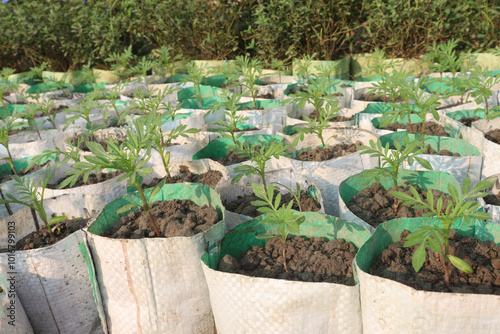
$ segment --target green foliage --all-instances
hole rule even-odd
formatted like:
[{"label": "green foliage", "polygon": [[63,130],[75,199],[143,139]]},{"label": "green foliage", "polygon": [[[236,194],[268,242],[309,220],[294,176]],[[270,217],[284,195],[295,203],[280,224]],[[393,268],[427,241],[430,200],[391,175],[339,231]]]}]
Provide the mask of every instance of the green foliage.
[{"label": "green foliage", "polygon": [[[408,109],[410,104],[410,99],[406,96],[402,96],[399,91],[402,87],[406,85],[411,73],[403,69],[398,70],[394,70],[390,75],[381,75],[382,81],[374,82],[371,87],[368,88],[368,93],[373,95],[377,97],[382,97],[386,101],[387,99],[394,104],[397,98],[402,97]],[[380,67],[380,70],[383,70],[383,67]]]},{"label": "green foliage", "polygon": [[296,59],[297,65],[297,72],[298,76],[304,79],[309,86],[310,82],[310,74],[312,63],[317,55],[315,52],[314,54],[310,55],[305,55],[300,59]]},{"label": "green foliage", "polygon": [[492,97],[493,93],[492,89],[496,85],[500,84],[500,76],[495,77],[491,76],[491,72],[483,69],[479,66],[477,66],[471,71],[471,75],[467,81],[466,81],[471,91],[468,95],[474,98],[477,104],[485,103],[485,108],[478,108],[474,111],[484,110],[487,119],[492,119],[500,116],[500,106],[490,106],[488,103],[488,99]]},{"label": "green foliage", "polygon": [[265,176],[265,167],[267,162],[273,157],[277,159],[281,156],[288,156],[286,150],[290,147],[282,144],[284,142],[274,139],[267,143],[262,143],[258,148],[256,144],[251,146],[248,142],[238,143],[238,145],[228,147],[232,152],[242,158],[249,158],[252,164],[245,164],[234,168],[234,176],[232,180],[233,184],[239,181],[244,176],[250,177],[253,175],[258,175],[260,176],[265,190],[267,190],[267,184]]},{"label": "green foliage", "polygon": [[302,212],[300,197],[301,199],[301,190],[300,186],[298,182],[296,182],[295,186],[295,191],[291,188],[281,183],[277,182],[273,182],[270,184],[276,184],[274,185],[280,186],[284,188],[291,193],[294,198],[294,199],[298,206],[300,212],[301,210]]},{"label": "green foliage", "polygon": [[129,109],[124,107],[121,112],[117,102],[121,98],[121,93],[127,84],[121,81],[110,88],[106,90],[94,90],[89,96],[89,100],[103,99],[107,101],[103,104],[104,110],[103,117],[107,118],[109,114],[108,108],[113,110],[117,118],[119,126],[122,126],[126,116],[127,116]]},{"label": "green foliage", "polygon": [[252,59],[248,55],[240,56],[236,58],[237,67],[237,71],[241,76],[240,82],[244,90],[244,95],[250,95],[252,98],[256,109],[258,108],[257,104],[256,99],[258,92],[258,87],[257,83],[262,75],[263,67],[262,61],[258,58],[259,57]]},{"label": "green foliage", "polygon": [[327,93],[330,86],[329,79],[324,76],[321,76],[304,89],[306,91],[299,91],[284,102],[287,103],[296,103],[298,109],[302,109],[307,103],[311,103],[314,107],[318,114],[318,118],[310,118],[307,116],[303,116],[303,118],[307,123],[305,127],[296,127],[295,129],[298,131],[297,140],[303,141],[305,134],[315,134],[322,143],[325,159],[327,161],[326,149],[329,139],[336,137],[332,136],[326,139],[324,133],[325,129],[331,128],[330,120],[337,116],[340,109],[338,106],[338,102],[333,94]]},{"label": "green foliage", "polygon": [[64,73],[60,79],[56,79],[55,75],[52,75],[46,78],[45,81],[47,83],[51,83],[56,86],[58,90],[62,90],[64,94],[67,98],[69,98],[69,94],[66,89],[68,85],[66,81],[71,72],[69,71],[65,73]]},{"label": "green foliage", "polygon": [[426,160],[417,156],[425,151],[425,148],[421,148],[418,141],[414,141],[410,143],[409,137],[405,135],[404,144],[394,141],[395,150],[391,150],[388,142],[384,148],[379,138],[376,143],[372,140],[370,140],[370,147],[366,146],[361,146],[357,147],[357,150],[361,151],[360,154],[370,154],[370,157],[375,157],[380,158],[381,166],[373,169],[365,170],[360,175],[367,180],[364,185],[367,185],[374,180],[379,184],[382,177],[390,176],[394,183],[394,187],[397,188],[398,184],[398,180],[399,170],[402,164],[406,161],[412,166],[415,160],[425,168],[431,170],[433,169],[428,160]]},{"label": "green foliage", "polygon": [[114,73],[116,75],[123,81],[127,79],[134,71],[130,68],[131,61],[133,60],[132,48],[131,44],[127,49],[120,53],[116,52],[111,53],[109,57],[103,60],[106,62],[112,63],[111,65],[111,69]]},{"label": "green foliage", "polygon": [[14,161],[9,148],[9,132],[15,128],[15,124],[19,117],[18,113],[16,108],[12,114],[4,118],[0,124],[0,145],[2,145],[6,148],[8,156],[7,158],[2,158],[9,163],[15,175],[18,175],[17,169],[16,171],[13,161]]},{"label": "green foliage", "polygon": [[99,107],[98,103],[94,99],[94,95],[87,95],[80,103],[66,110],[67,113],[72,113],[76,114],[66,118],[65,122],[64,130],[66,130],[71,124],[75,124],[76,120],[83,119],[86,123],[87,127],[92,133],[100,129],[104,128],[104,125],[93,125],[91,121],[91,111]]},{"label": "green foliage", "polygon": [[449,263],[464,272],[471,273],[472,269],[466,262],[454,256],[449,253],[449,235],[452,223],[462,218],[470,224],[471,218],[483,220],[491,219],[490,215],[484,212],[476,212],[480,205],[475,199],[483,197],[488,194],[484,191],[490,187],[496,182],[496,178],[489,178],[481,181],[470,190],[470,180],[468,176],[463,183],[462,190],[458,189],[453,184],[448,184],[448,191],[453,200],[448,202],[447,208],[443,208],[443,200],[441,197],[435,202],[431,189],[427,191],[427,201],[422,199],[415,188],[411,186],[410,188],[412,196],[402,192],[392,191],[393,196],[403,201],[404,205],[411,206],[416,209],[426,209],[430,211],[422,216],[427,217],[437,216],[443,227],[429,226],[421,227],[416,231],[408,235],[405,243],[405,247],[409,247],[420,244],[414,253],[412,259],[413,268],[418,272],[426,260],[426,247],[442,255],[444,259],[445,273],[445,282],[449,286]]},{"label": "green foliage", "polygon": [[278,72],[279,78],[279,82],[281,85],[281,77],[285,70],[285,60],[281,60],[276,58],[271,58],[271,68],[277,70]]},{"label": "green foliage", "polygon": [[203,73],[202,69],[195,64],[197,63],[191,62],[186,65],[186,70],[187,68],[188,75],[181,80],[184,82],[192,82],[194,85],[194,96],[199,99],[201,109],[203,109],[203,103],[202,98],[201,86],[206,77]]},{"label": "green foliage", "polygon": [[375,48],[375,49],[370,55],[370,57],[365,69],[360,73],[360,77],[361,76],[368,79],[376,77],[385,78],[388,76],[388,71],[395,68],[396,61],[387,59],[385,52],[379,48]]},{"label": "green foliage", "polygon": [[276,188],[271,185],[266,188],[259,184],[253,183],[252,186],[255,195],[262,200],[253,201],[251,204],[258,207],[258,211],[267,215],[259,222],[263,224],[268,224],[272,226],[276,226],[277,235],[271,234],[258,235],[257,238],[262,239],[271,239],[277,237],[280,239],[283,244],[283,250],[282,255],[284,267],[288,274],[288,270],[286,262],[286,248],[285,246],[286,240],[289,234],[299,234],[300,226],[305,220],[305,216],[297,217],[294,211],[291,209],[293,205],[293,201],[292,201],[286,205],[279,206],[281,202],[281,195],[279,192],[274,199],[274,191]]},{"label": "green foliage", "polygon": [[158,52],[157,60],[159,64],[158,66],[162,74],[168,75],[172,78],[172,82],[176,82],[174,77],[176,73],[176,69],[175,67],[176,63],[183,61],[183,55],[180,53],[175,55],[173,48],[169,46],[162,46]]},{"label": "green foliage", "polygon": [[468,65],[469,67],[474,60],[472,53],[468,52],[462,52],[458,53],[456,50],[459,44],[459,39],[451,39],[444,43],[438,44],[434,42],[432,46],[427,46],[428,53],[424,56],[424,60],[428,62],[431,72],[436,72],[441,73],[448,71],[452,73],[454,78],[457,72],[461,71],[465,72],[465,66]]},{"label": "green foliage", "polygon": [[215,124],[221,127],[215,130],[220,133],[223,138],[227,138],[232,140],[234,145],[237,146],[238,144],[237,139],[244,135],[244,131],[238,132],[237,125],[242,123],[248,120],[248,118],[240,114],[238,104],[242,96],[243,92],[237,92],[233,93],[228,90],[224,90],[221,96],[222,102],[214,103],[209,112],[209,113],[213,113],[221,108],[225,108],[225,118],[222,120],[220,120]]},{"label": "green foliage", "polygon": [[44,208],[44,193],[48,183],[53,175],[56,168],[52,168],[48,165],[45,177],[40,180],[40,184],[37,184],[34,179],[26,178],[22,178],[17,175],[14,176],[14,180],[15,184],[14,189],[16,196],[9,193],[5,194],[6,199],[0,199],[0,205],[15,203],[27,206],[34,210],[39,214],[40,218],[44,223],[50,235],[52,243],[55,243],[55,236],[53,231],[51,228],[51,224],[67,220],[67,216],[55,216],[49,219]]}]

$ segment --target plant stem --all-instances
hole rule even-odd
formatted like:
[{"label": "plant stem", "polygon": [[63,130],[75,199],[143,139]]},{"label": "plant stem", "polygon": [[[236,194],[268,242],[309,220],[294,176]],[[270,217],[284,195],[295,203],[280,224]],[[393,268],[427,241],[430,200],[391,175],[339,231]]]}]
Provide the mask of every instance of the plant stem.
[{"label": "plant stem", "polygon": [[489,113],[489,109],[488,102],[487,98],[484,98],[485,104],[485,118],[488,118]]},{"label": "plant stem", "polygon": [[284,268],[289,278],[290,274],[287,266],[286,255],[286,242],[287,241],[283,242],[283,248],[282,253]]},{"label": "plant stem", "polygon": [[[33,124],[40,140],[42,140],[42,138],[38,127],[35,120],[33,118]],[[49,118],[50,120],[50,117]]]},{"label": "plant stem", "polygon": [[448,258],[449,250],[449,235],[451,223],[449,224],[443,224],[444,226],[443,233],[444,231],[444,244],[445,242],[444,249],[444,277],[447,288],[449,289],[449,280],[450,266],[450,262]]},{"label": "plant stem", "polygon": [[157,237],[161,237],[161,235],[154,219],[150,212],[150,208],[148,203],[143,192],[139,182],[137,179],[135,182],[135,186],[140,196],[143,203],[143,209],[147,214],[152,224],[154,230]]},{"label": "plant stem", "polygon": [[7,145],[6,148],[9,158],[9,161],[8,161],[15,175],[19,176],[19,175],[14,166],[13,160],[14,161],[9,148],[8,147]]}]

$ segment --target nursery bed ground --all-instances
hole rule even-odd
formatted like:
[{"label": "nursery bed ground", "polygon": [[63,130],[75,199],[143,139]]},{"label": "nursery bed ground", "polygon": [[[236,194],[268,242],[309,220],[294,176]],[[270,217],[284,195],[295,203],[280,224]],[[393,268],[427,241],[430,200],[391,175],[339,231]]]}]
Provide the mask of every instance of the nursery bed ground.
[{"label": "nursery bed ground", "polygon": [[[27,250],[36,249],[52,245],[48,231],[46,226],[42,226],[39,231],[33,232],[18,241],[16,245],[16,250]],[[89,219],[69,219],[65,221],[57,223],[51,225],[52,230],[56,238],[56,242],[61,240],[65,238],[76,231],[84,227],[87,223]]]},{"label": "nursery bed ground", "polygon": [[154,187],[164,179],[165,179],[167,184],[180,183],[185,182],[198,183],[206,185],[212,188],[215,188],[221,179],[223,175],[220,171],[211,170],[205,173],[201,174],[196,174],[191,172],[187,166],[183,165],[179,166],[180,174],[178,175],[172,176],[173,182],[171,182],[167,176],[164,178],[155,178],[148,184],[143,184],[144,188],[150,188]]},{"label": "nursery bed ground", "polygon": [[[236,200],[224,204],[225,208],[229,211],[251,217],[257,217],[261,215],[261,213],[257,211],[257,207],[252,205],[251,202],[255,201],[262,200],[253,194],[244,196],[239,196]],[[304,190],[301,190],[301,194],[300,199],[301,207],[303,212],[318,212],[321,208],[319,201],[308,196]],[[291,201],[295,201],[294,202],[292,209],[299,211],[299,208],[292,194],[290,193],[283,194],[281,199],[280,206],[287,204]],[[279,191],[275,190],[274,199]]]},{"label": "nursery bed ground", "polygon": [[[199,206],[188,200],[180,200],[176,199],[168,201],[158,201],[152,204],[150,212],[154,218],[162,236],[167,237],[188,237],[207,230],[214,225],[220,220],[217,211],[213,208],[207,205]],[[122,239],[136,239],[148,237],[156,237],[148,216],[141,208],[139,211],[133,211],[122,217],[105,232],[103,236]]]},{"label": "nursery bed ground", "polygon": [[340,157],[351,154],[357,152],[357,147],[363,145],[363,142],[357,141],[352,144],[343,143],[332,146],[326,148],[327,158],[325,160],[324,150],[320,147],[308,149],[302,151],[297,154],[296,159],[302,161],[323,161],[332,159]]},{"label": "nursery bed ground", "polygon": [[[70,187],[69,185],[60,189],[69,189],[87,185],[97,184],[112,179],[117,176],[124,173],[120,171],[114,171],[112,172],[100,172],[96,174],[90,174],[86,182],[83,182],[83,175],[80,175],[74,185]],[[47,184],[47,188],[52,189],[58,189],[59,184],[60,184],[67,178],[63,178],[56,184]]]},{"label": "nursery bed ground", "polygon": [[[420,217],[425,213],[429,211],[425,209],[415,209],[400,204],[396,213],[395,208],[396,198],[389,192],[395,190],[392,188],[386,191],[379,183],[375,183],[370,186],[363,189],[350,200],[347,206],[351,212],[370,225],[376,227],[382,223],[397,218],[411,218]],[[432,190],[435,203],[441,196],[443,199],[443,208],[447,207],[448,200],[451,200],[451,196],[436,190]],[[422,199],[426,202],[427,196],[427,192],[418,187],[414,186]],[[397,191],[400,191],[412,196],[409,185],[404,187],[398,187]]]},{"label": "nursery bed ground", "polygon": [[442,256],[429,249],[427,251],[427,259],[419,272],[415,272],[411,263],[412,255],[419,245],[415,245],[411,247],[404,247],[403,245],[409,232],[404,230],[401,235],[401,241],[391,245],[376,258],[370,270],[371,274],[393,280],[412,287],[419,290],[441,292],[488,294],[500,295],[500,247],[491,241],[480,242],[474,238],[460,235],[453,230],[450,233],[450,254],[461,258],[473,268],[473,274],[467,274],[451,266],[450,281],[450,290],[446,286],[444,280],[444,269]]},{"label": "nursery bed ground", "polygon": [[500,129],[494,129],[496,130],[489,131],[489,132],[485,134],[486,139],[487,139],[497,144],[500,144]]},{"label": "nursery bed ground", "polygon": [[219,264],[219,270],[225,272],[243,274],[248,276],[283,279],[295,281],[312,282],[328,282],[354,286],[352,263],[357,251],[353,244],[342,239],[328,240],[324,238],[307,238],[300,236],[293,237],[289,236],[286,243],[286,257],[290,276],[285,272],[282,255],[283,245],[281,241],[276,238],[270,240],[263,246],[254,246],[244,253],[239,261],[230,255],[226,255]]}]

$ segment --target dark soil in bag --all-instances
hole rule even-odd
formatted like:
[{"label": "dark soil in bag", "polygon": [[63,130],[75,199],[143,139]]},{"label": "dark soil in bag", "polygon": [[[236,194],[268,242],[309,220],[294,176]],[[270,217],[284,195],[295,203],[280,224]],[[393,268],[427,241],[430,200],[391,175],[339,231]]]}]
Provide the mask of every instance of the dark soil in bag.
[{"label": "dark soil in bag", "polygon": [[[90,174],[86,182],[84,184],[82,175],[79,176],[75,184],[71,188],[69,185],[60,189],[69,189],[78,187],[83,186],[96,184],[104,182],[110,180],[123,173],[123,172],[119,171],[105,172],[102,171],[96,174]],[[47,188],[52,189],[58,189],[58,185],[63,182],[67,178],[63,178],[56,184],[47,184]]]},{"label": "dark soil in bag", "polygon": [[326,160],[323,148],[319,147],[304,150],[298,153],[295,158],[296,160],[305,161],[323,161],[332,159],[348,155],[357,152],[356,147],[364,145],[361,141],[357,141],[353,144],[349,144],[343,143],[332,146],[327,146],[326,150],[327,158]]},{"label": "dark soil in bag", "polygon": [[198,183],[206,185],[212,188],[215,188],[223,176],[220,171],[210,170],[208,172],[201,174],[196,174],[191,172],[187,166],[183,165],[179,166],[180,174],[178,175],[172,176],[173,182],[166,176],[163,178],[154,178],[151,183],[147,184],[143,184],[144,188],[150,188],[154,187],[161,182],[161,180],[165,179],[167,184],[187,182],[194,183]]}]

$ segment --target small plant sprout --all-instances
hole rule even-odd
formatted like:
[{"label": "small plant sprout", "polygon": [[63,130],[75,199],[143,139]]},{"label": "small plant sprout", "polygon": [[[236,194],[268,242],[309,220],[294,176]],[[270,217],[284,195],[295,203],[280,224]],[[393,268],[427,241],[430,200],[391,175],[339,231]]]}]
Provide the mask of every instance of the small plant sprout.
[{"label": "small plant sprout", "polygon": [[129,64],[133,58],[132,49],[131,45],[122,53],[113,53],[107,58],[103,61],[113,63],[111,66],[111,70],[119,77],[121,81],[125,81],[130,75]]},{"label": "small plant sprout", "polygon": [[201,68],[197,66],[195,62],[191,62],[186,65],[187,72],[188,70],[188,75],[181,81],[186,82],[193,82],[194,86],[194,96],[199,99],[200,105],[200,109],[203,109],[203,105],[201,87],[205,78],[205,76]]},{"label": "small plant sprout", "polygon": [[260,222],[262,224],[268,224],[276,228],[276,234],[269,234],[257,235],[256,238],[261,239],[272,239],[277,237],[282,243],[283,248],[282,252],[282,256],[284,268],[288,275],[289,275],[286,259],[286,241],[289,234],[299,234],[300,226],[305,220],[305,216],[297,216],[295,212],[291,209],[293,205],[293,201],[289,202],[288,205],[279,206],[281,202],[281,195],[279,192],[274,199],[274,191],[276,188],[271,185],[266,189],[260,184],[253,183],[252,186],[255,195],[262,200],[253,201],[251,204],[258,207],[258,211],[261,213],[266,214]]},{"label": "small plant sprout", "polygon": [[6,67],[4,69],[3,67],[1,71],[0,69],[0,80],[9,81],[9,77],[15,73],[15,69],[10,68]]},{"label": "small plant sprout", "polygon": [[386,75],[382,77],[381,81],[374,82],[371,87],[368,88],[368,93],[378,97],[382,97],[384,102],[391,101],[389,102],[395,103],[397,98],[402,98],[407,108],[409,108],[410,103],[410,99],[406,96],[402,96],[399,91],[401,87],[407,85],[408,77],[412,74],[403,69],[399,70],[394,70],[390,75]]},{"label": "small plant sprout", "polygon": [[405,81],[402,85],[399,90],[400,95],[407,101],[412,101],[416,108],[411,108],[409,102],[398,104],[394,104],[394,109],[390,110],[383,114],[384,119],[380,124],[382,127],[407,117],[411,132],[412,130],[411,115],[416,114],[420,119],[422,125],[420,134],[422,142],[422,147],[425,146],[425,136],[427,132],[425,129],[425,125],[427,114],[431,113],[436,121],[440,119],[439,114],[436,109],[441,105],[439,101],[442,97],[440,88],[435,92],[429,94],[422,89],[423,85],[434,80],[427,77],[420,77],[416,82],[412,81]]},{"label": "small plant sprout", "polygon": [[475,199],[483,197],[488,194],[484,191],[490,187],[496,182],[496,178],[490,178],[480,181],[470,190],[470,180],[467,176],[463,183],[461,190],[450,183],[448,185],[448,190],[453,200],[448,202],[447,208],[443,208],[443,199],[441,198],[435,201],[431,189],[427,193],[427,200],[425,201],[420,197],[417,191],[414,187],[410,187],[413,197],[405,193],[396,191],[392,192],[393,196],[403,201],[404,205],[411,206],[416,209],[426,209],[431,211],[424,214],[423,217],[429,217],[436,216],[441,223],[443,227],[433,226],[423,226],[408,235],[404,247],[410,247],[419,244],[412,257],[412,265],[417,272],[421,269],[426,259],[426,248],[432,249],[435,252],[443,256],[444,264],[444,279],[447,287],[449,288],[450,278],[450,263],[460,271],[468,273],[472,273],[472,268],[466,262],[450,253],[449,244],[449,236],[452,223],[462,218],[470,224],[471,218],[483,220],[491,219],[490,215],[484,212],[476,212],[480,205]]},{"label": "small plant sprout", "polygon": [[183,58],[183,54],[175,54],[175,56],[171,56],[174,52],[173,48],[169,46],[162,46],[159,51],[157,59],[161,67],[161,70],[166,74],[170,75],[173,83],[175,83],[176,63],[181,62]]},{"label": "small plant sprout", "polygon": [[242,56],[236,57],[237,67],[238,65],[238,71],[241,76],[240,82],[244,88],[244,94],[249,94],[252,98],[256,109],[258,108],[256,100],[258,93],[258,87],[257,83],[262,75],[263,67],[261,60],[259,58],[255,58],[251,60],[248,56]]},{"label": "small plant sprout", "polygon": [[6,101],[4,96],[6,92],[10,91],[11,89],[11,85],[7,82],[0,81],[0,97],[1,95],[0,101],[4,110],[5,110],[5,115],[8,115],[8,109]]},{"label": "small plant sprout", "polygon": [[172,118],[172,120],[176,110],[173,108],[169,108],[167,112],[163,113],[159,113],[151,112],[141,117],[144,119],[143,123],[146,129],[146,133],[148,133],[151,138],[151,147],[159,153],[166,173],[169,181],[173,184],[173,179],[170,172],[170,160],[171,154],[168,148],[173,142],[180,137],[186,138],[191,134],[199,133],[199,129],[188,129],[186,124],[181,124],[172,130],[164,133],[161,129],[165,117]]},{"label": "small plant sprout", "polygon": [[18,118],[17,109],[12,114],[4,118],[1,123],[0,130],[0,144],[4,146],[6,149],[8,157],[4,158],[10,165],[12,170],[15,175],[19,175],[14,165],[14,161],[9,147],[9,132],[15,128],[15,123]]},{"label": "small plant sprout", "polygon": [[228,90],[223,90],[221,97],[223,100],[223,102],[214,103],[209,112],[212,113],[216,111],[220,108],[225,108],[225,118],[222,120],[220,120],[215,124],[221,127],[216,129],[221,135],[223,138],[227,138],[232,140],[233,144],[236,146],[238,145],[237,139],[245,134],[242,132],[238,132],[237,126],[248,120],[248,117],[243,116],[239,113],[238,104],[242,96],[242,92],[232,93]]},{"label": "small plant sprout", "polygon": [[140,110],[144,114],[153,113],[155,114],[163,111],[164,110],[168,110],[170,116],[171,115],[173,120],[179,108],[172,108],[171,104],[170,102],[166,103],[163,101],[166,96],[174,92],[177,88],[169,86],[162,91],[158,89],[158,93],[155,97],[147,98],[143,96],[132,102],[133,107]]},{"label": "small plant sprout", "polygon": [[57,78],[53,75],[46,78],[46,82],[51,83],[53,83],[57,88],[57,89],[62,91],[66,98],[70,98],[70,96],[66,89],[68,85],[66,81],[68,77],[71,72],[67,71],[69,72],[64,73],[60,79],[55,79]]},{"label": "small plant sprout", "polygon": [[338,106],[338,102],[333,94],[327,94],[327,92],[329,85],[325,76],[321,76],[317,81],[315,81],[305,88],[305,91],[299,91],[289,99],[285,100],[285,103],[297,103],[297,108],[302,109],[306,103],[311,103],[314,107],[318,114],[318,118],[311,118],[304,115],[303,118],[307,123],[305,127],[296,127],[296,129],[299,133],[297,139],[301,141],[304,139],[304,134],[314,133],[321,142],[323,149],[325,161],[328,159],[326,150],[328,141],[336,136],[325,138],[324,133],[325,129],[331,128],[330,120],[337,116],[341,108]]},{"label": "small plant sprout", "polygon": [[[47,62],[43,62],[39,67],[31,67],[30,70],[30,75],[35,77],[34,82],[44,83],[43,76],[43,72],[47,69],[48,65],[48,63]],[[46,82],[45,85],[45,89],[48,90],[48,87]]]},{"label": "small plant sprout", "polygon": [[[72,169],[67,172],[68,178],[58,186],[61,188],[68,185],[73,186],[77,181],[79,176],[83,174],[83,182],[86,182],[91,173],[96,173],[109,168],[125,172],[117,181],[118,182],[128,178],[128,185],[136,188],[140,196],[142,203],[142,208],[148,216],[154,231],[157,237],[162,237],[155,220],[150,211],[151,200],[164,184],[162,181],[153,191],[148,201],[145,196],[140,184],[139,177],[147,176],[153,172],[152,167],[146,167],[146,165],[151,158],[151,136],[146,132],[144,123],[142,119],[138,119],[134,124],[134,131],[127,129],[127,139],[120,144],[114,137],[107,141],[107,153],[99,143],[90,142],[86,143],[93,155],[84,157],[86,161],[78,162],[72,165]],[[119,209],[116,213],[122,213],[141,206],[140,204],[134,203],[130,203]]]},{"label": "small plant sprout", "polygon": [[44,207],[44,193],[49,181],[53,175],[55,168],[48,167],[46,175],[40,182],[40,184],[35,184],[35,180],[28,178],[21,178],[17,175],[14,176],[14,180],[15,184],[14,189],[16,193],[16,197],[9,193],[5,194],[6,199],[0,199],[0,205],[7,205],[13,203],[24,205],[37,212],[40,218],[45,225],[50,236],[51,242],[53,245],[56,241],[56,237],[54,232],[51,227],[52,224],[65,221],[68,219],[65,215],[55,216],[50,219],[48,217]]},{"label": "small plant sprout", "polygon": [[398,186],[398,179],[399,171],[403,163],[407,161],[409,165],[413,165],[415,159],[425,168],[431,170],[433,169],[429,161],[417,156],[425,151],[425,148],[420,148],[418,141],[410,142],[409,137],[405,136],[403,145],[397,141],[394,142],[395,150],[391,150],[388,142],[384,148],[379,138],[376,143],[370,139],[370,146],[358,146],[357,149],[361,155],[368,154],[372,157],[376,157],[380,158],[381,166],[373,169],[365,170],[361,173],[362,177],[367,179],[364,185],[368,185],[373,180],[379,184],[382,177],[391,177],[393,181],[393,186],[396,190]]},{"label": "small plant sprout", "polygon": [[273,182],[270,184],[285,188],[289,193],[291,193],[294,198],[294,199],[298,206],[300,212],[301,210],[302,212],[300,197],[301,199],[301,190],[300,186],[298,182],[295,183],[296,189],[295,187],[295,191],[291,188],[279,182]]},{"label": "small plant sprout", "polygon": [[89,85],[91,88],[93,92],[99,91],[100,90],[100,86],[97,82],[100,76],[100,74],[96,72],[94,72],[89,62],[89,64],[83,66],[81,70],[81,71],[78,72],[77,80],[78,85]]},{"label": "small plant sprout", "polygon": [[76,114],[66,118],[65,122],[64,130],[66,130],[71,124],[75,124],[75,120],[82,119],[86,122],[86,126],[91,133],[96,131],[105,127],[104,125],[96,125],[92,124],[91,117],[91,110],[98,108],[98,105],[91,95],[87,95],[80,103],[66,110],[67,114],[72,113]]},{"label": "small plant sprout", "polygon": [[226,60],[224,60],[221,66],[214,66],[214,67],[210,69],[209,74],[211,75],[215,75],[222,74],[226,80],[227,82],[227,86],[232,86],[237,78],[237,76],[235,73],[235,66],[230,62]]},{"label": "small plant sprout", "polygon": [[317,70],[328,78],[329,85],[330,83],[331,85],[331,80],[333,75],[338,71],[340,64],[339,62],[335,62],[331,61],[332,62],[326,62],[322,63],[319,65],[315,66],[316,71]]},{"label": "small plant sprout", "polygon": [[146,89],[149,93],[148,77],[147,79],[148,72],[159,65],[160,64],[156,61],[145,58],[147,57],[142,57],[138,64],[130,69],[130,72],[133,73],[138,76],[137,80],[139,83],[143,83],[146,85]]},{"label": "small plant sprout", "polygon": [[285,62],[286,61],[275,58],[272,58],[271,61],[271,68],[276,70],[277,72],[278,70],[279,79],[279,81],[280,85],[282,83],[281,78],[283,72],[284,74],[285,66]]},{"label": "small plant sprout", "polygon": [[384,79],[388,74],[388,70],[394,70],[397,63],[395,60],[388,60],[384,51],[376,48],[371,54],[371,56],[366,66],[366,69],[363,70],[360,75],[369,80],[374,79],[378,77]]},{"label": "small plant sprout", "polygon": [[44,122],[37,123],[35,119],[37,113],[39,114],[40,109],[40,105],[45,102],[41,102],[43,103],[38,103],[28,104],[26,108],[21,112],[20,111],[19,116],[27,120],[30,127],[34,130],[35,130],[38,135],[39,139],[42,140],[42,139],[39,126],[41,126]]},{"label": "small plant sprout", "polygon": [[310,83],[310,74],[312,63],[314,60],[317,54],[315,53],[311,55],[305,55],[302,59],[298,60],[297,67],[297,73],[299,77],[301,77],[306,80],[307,85],[311,84]]},{"label": "small plant sprout", "polygon": [[485,106],[484,108],[478,108],[474,111],[484,110],[486,119],[492,119],[500,116],[500,107],[496,106],[491,107],[487,101],[492,97],[493,93],[492,89],[493,89],[495,85],[500,85],[500,76],[495,77],[490,75],[492,71],[487,71],[483,69],[479,66],[478,66],[473,69],[468,81],[469,86],[472,90],[468,95],[474,98],[476,103],[480,104],[484,102]]},{"label": "small plant sprout", "polygon": [[252,165],[245,164],[234,168],[234,177],[231,179],[233,184],[239,181],[244,176],[249,177],[253,175],[259,175],[261,179],[265,191],[267,191],[267,184],[265,174],[266,163],[273,157],[277,159],[281,156],[288,156],[286,151],[290,146],[286,146],[275,138],[268,143],[262,143],[260,146],[256,145],[251,145],[247,142],[244,142],[228,149],[232,151],[242,158],[249,158],[252,163]]},{"label": "small plant sprout", "polygon": [[[120,82],[105,91],[96,90],[92,93],[93,99],[104,99],[106,100],[104,112],[103,114],[105,118],[109,115],[108,108],[113,110],[118,120],[118,125],[121,126],[124,124],[124,120],[128,113],[128,109],[123,107],[116,102],[119,101],[121,95],[121,91],[126,87],[126,83]],[[123,109],[121,112],[118,110]]]}]

